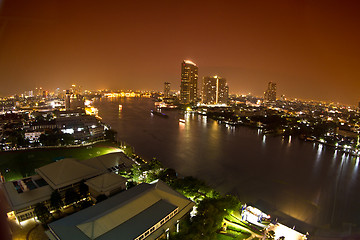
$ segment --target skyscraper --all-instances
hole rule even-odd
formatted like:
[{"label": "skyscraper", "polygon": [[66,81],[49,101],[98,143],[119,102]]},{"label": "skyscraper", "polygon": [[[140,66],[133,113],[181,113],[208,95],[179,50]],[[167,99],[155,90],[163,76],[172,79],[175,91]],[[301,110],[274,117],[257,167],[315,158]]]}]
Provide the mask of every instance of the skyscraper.
[{"label": "skyscraper", "polygon": [[276,83],[270,82],[269,81],[268,86],[267,90],[264,93],[264,100],[269,102],[273,102],[276,101]]},{"label": "skyscraper", "polygon": [[164,98],[169,98],[170,96],[170,83],[169,82],[165,82],[164,85]]},{"label": "skyscraper", "polygon": [[227,104],[228,100],[228,86],[225,78],[223,78],[216,76],[209,76],[203,78],[202,103],[207,104]]},{"label": "skyscraper", "polygon": [[198,100],[197,90],[198,72],[198,68],[194,62],[188,60],[184,60],[181,65],[181,76],[180,97],[180,102],[183,104],[196,103]]}]

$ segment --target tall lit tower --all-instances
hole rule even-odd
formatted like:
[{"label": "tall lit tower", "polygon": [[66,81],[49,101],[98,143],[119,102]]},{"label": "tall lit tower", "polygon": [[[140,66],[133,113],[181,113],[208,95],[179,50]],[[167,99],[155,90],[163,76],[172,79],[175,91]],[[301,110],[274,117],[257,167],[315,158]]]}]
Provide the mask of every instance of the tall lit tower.
[{"label": "tall lit tower", "polygon": [[227,104],[228,100],[228,86],[226,82],[226,80],[227,79],[216,76],[211,76],[207,77],[204,77],[203,80],[202,99],[203,104]]},{"label": "tall lit tower", "polygon": [[164,98],[169,98],[170,96],[170,83],[169,82],[165,82],[164,85]]},{"label": "tall lit tower", "polygon": [[180,102],[183,104],[196,103],[198,100],[197,88],[198,76],[198,68],[194,62],[188,60],[184,60],[181,65],[181,75],[180,96]]},{"label": "tall lit tower", "polygon": [[268,86],[267,90],[264,93],[264,100],[269,102],[273,102],[276,101],[276,83],[270,82],[269,81]]}]

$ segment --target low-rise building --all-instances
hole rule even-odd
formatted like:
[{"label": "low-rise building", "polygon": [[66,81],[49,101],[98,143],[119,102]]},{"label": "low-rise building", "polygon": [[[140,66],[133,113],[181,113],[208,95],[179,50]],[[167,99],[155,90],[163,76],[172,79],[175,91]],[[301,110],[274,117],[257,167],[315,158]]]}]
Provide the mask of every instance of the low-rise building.
[{"label": "low-rise building", "polygon": [[37,175],[32,176],[24,179],[1,183],[3,190],[8,201],[8,209],[6,209],[10,218],[18,220],[19,222],[34,217],[33,211],[36,204],[42,202],[49,206],[48,202],[51,196],[52,192],[56,190],[63,194],[69,188],[77,189],[80,183],[84,180],[91,187],[94,199],[98,194],[104,194],[109,196],[125,189],[126,180],[122,177],[116,174],[119,170],[130,169],[134,163],[121,151],[112,153],[85,160],[67,159],[63,159],[36,169]]},{"label": "low-rise building", "polygon": [[25,139],[29,140],[31,142],[29,143],[37,142],[39,139],[42,133],[43,134],[46,132],[44,131],[28,131],[30,132],[25,132]]},{"label": "low-rise building", "polygon": [[150,239],[158,239],[169,234],[169,231],[179,231],[179,220],[191,211],[195,204],[193,202],[171,188],[163,182],[159,180],[151,184],[143,183],[130,189],[113,196],[95,205],[64,218],[49,224],[49,231],[46,232],[50,239],[64,240],[69,239],[85,240],[92,239],[102,240],[123,239],[133,239],[137,240]]}]

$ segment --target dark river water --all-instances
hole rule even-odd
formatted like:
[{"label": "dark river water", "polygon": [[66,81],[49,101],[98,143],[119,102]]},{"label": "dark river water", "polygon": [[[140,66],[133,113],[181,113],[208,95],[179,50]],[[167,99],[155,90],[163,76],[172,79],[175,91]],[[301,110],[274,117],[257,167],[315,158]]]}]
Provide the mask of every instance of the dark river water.
[{"label": "dark river water", "polygon": [[[167,167],[173,168],[183,176],[191,175],[203,180],[223,193],[231,193],[237,195],[241,201],[253,204],[261,208],[291,227],[295,225],[303,234],[307,231],[314,235],[328,234],[333,232],[345,234],[358,232],[360,220],[360,196],[359,159],[335,150],[330,147],[315,143],[305,142],[296,138],[287,138],[268,136],[263,135],[260,130],[244,127],[231,127],[197,114],[185,114],[178,110],[162,111],[170,117],[166,118],[155,115],[151,115],[150,110],[154,108],[154,102],[150,99],[130,98],[111,100],[104,99],[95,101],[95,105],[99,110],[99,114],[105,122],[118,132],[118,141],[124,141],[133,146],[137,154],[146,159],[157,158]],[[186,123],[179,123],[180,118],[186,119]],[[119,103],[124,107],[119,111]]]}]

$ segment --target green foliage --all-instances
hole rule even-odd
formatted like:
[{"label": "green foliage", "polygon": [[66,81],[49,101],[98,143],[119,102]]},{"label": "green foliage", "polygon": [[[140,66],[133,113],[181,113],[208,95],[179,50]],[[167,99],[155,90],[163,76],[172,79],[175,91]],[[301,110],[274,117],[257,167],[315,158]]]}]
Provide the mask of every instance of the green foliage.
[{"label": "green foliage", "polygon": [[140,182],[140,178],[142,175],[142,171],[140,166],[135,164],[134,163],[130,171],[130,177],[132,180],[133,181],[137,183]]},{"label": "green foliage", "polygon": [[25,139],[24,135],[24,131],[23,131],[19,129],[12,129],[4,132],[3,137],[7,140],[1,140],[4,144],[5,142],[7,143],[12,147],[25,147],[29,145],[29,141]]},{"label": "green foliage", "polygon": [[165,182],[170,185],[175,181],[176,181],[177,177],[177,174],[175,170],[171,168],[167,168],[169,169],[164,169],[163,171],[159,172],[158,177],[161,180]]},{"label": "green foliage", "polygon": [[70,188],[71,189],[67,189],[65,193],[65,204],[68,205],[78,202],[80,200],[80,196],[74,189]]},{"label": "green foliage", "polygon": [[79,207],[81,208],[79,209],[84,209],[93,205],[93,202],[89,200],[86,200],[81,202]]},{"label": "green foliage", "polygon": [[40,222],[41,221],[42,223],[46,223],[50,220],[51,216],[51,215],[47,207],[42,203],[39,203],[35,205],[34,212]]},{"label": "green foliage", "polygon": [[131,181],[127,181],[126,185],[126,189],[129,189],[137,185],[136,182]]},{"label": "green foliage", "polygon": [[40,136],[39,140],[42,145],[47,146],[53,146],[68,145],[73,144],[74,140],[73,136],[70,134],[64,133],[60,131],[60,130],[56,128],[57,129],[47,130],[45,133],[45,134],[40,135]]},{"label": "green foliage", "polygon": [[79,189],[79,193],[81,198],[87,197],[87,196],[89,192],[89,187],[86,185],[84,180],[80,182]]},{"label": "green foliage", "polygon": [[266,235],[266,239],[269,240],[274,240],[275,238],[275,232],[272,230],[271,230],[267,232]]},{"label": "green foliage", "polygon": [[62,197],[61,197],[60,193],[56,190],[54,191],[53,191],[51,195],[50,202],[51,207],[55,209],[56,210],[60,209],[63,205]]},{"label": "green foliage", "polygon": [[155,158],[154,158],[146,165],[148,166],[148,170],[156,171],[161,169],[163,167],[161,162]]},{"label": "green foliage", "polygon": [[217,234],[216,239],[219,240],[232,240],[235,238],[233,236],[229,236],[224,234]]},{"label": "green foliage", "polygon": [[124,147],[122,148],[124,152],[128,157],[132,157],[134,154],[134,152],[133,147],[132,147],[129,145],[124,145],[126,146],[122,146]]},{"label": "green foliage", "polygon": [[[181,232],[176,239],[216,239],[217,235],[217,231],[221,228],[224,217],[230,212],[234,210],[238,210],[241,205],[237,198],[229,195],[218,198],[206,198],[199,203],[197,209],[197,215],[183,224],[187,227],[181,227]],[[193,181],[195,180],[191,179],[187,179]]]},{"label": "green foliage", "polygon": [[193,177],[189,176],[182,179],[177,179],[172,182],[170,182],[170,185],[175,189],[187,197],[192,199],[197,202],[198,202],[207,197],[208,198],[218,198],[220,195],[213,189],[208,186],[202,181]]}]

